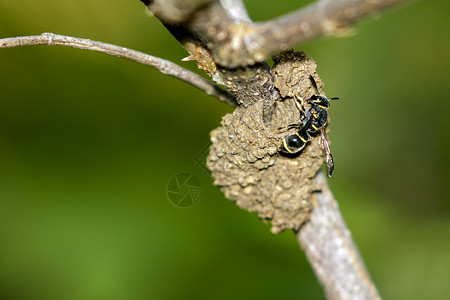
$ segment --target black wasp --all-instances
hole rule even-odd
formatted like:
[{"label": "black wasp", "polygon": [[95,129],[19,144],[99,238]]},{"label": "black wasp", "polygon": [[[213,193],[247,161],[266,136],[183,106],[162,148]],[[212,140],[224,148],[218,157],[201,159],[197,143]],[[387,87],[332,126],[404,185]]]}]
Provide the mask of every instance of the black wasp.
[{"label": "black wasp", "polygon": [[[330,98],[320,95],[314,95],[306,101],[311,107],[305,111],[302,104],[297,104],[300,111],[304,112],[300,123],[287,125],[287,129],[298,128],[298,131],[285,137],[283,140],[283,144],[281,150],[286,153],[292,154],[300,152],[306,145],[309,140],[320,131],[321,133],[321,139],[322,147],[326,155],[326,164],[328,177],[332,176],[334,169],[334,163],[327,134],[325,128],[328,122],[328,109],[330,106],[330,100],[338,100],[338,97]],[[311,75],[310,79],[317,93],[319,93],[316,83]]]}]

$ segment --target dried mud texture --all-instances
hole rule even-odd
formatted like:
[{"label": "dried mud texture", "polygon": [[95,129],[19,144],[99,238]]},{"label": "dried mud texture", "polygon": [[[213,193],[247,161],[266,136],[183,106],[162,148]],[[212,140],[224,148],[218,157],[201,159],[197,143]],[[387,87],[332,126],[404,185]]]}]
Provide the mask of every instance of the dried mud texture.
[{"label": "dried mud texture", "polygon": [[316,72],[316,65],[315,61],[308,57],[302,52],[285,51],[279,55],[273,57],[274,65],[272,71],[275,81],[275,85],[283,98],[290,97],[288,98],[299,97],[305,100],[309,99],[313,95],[317,93],[311,83],[310,76],[312,76],[316,83],[320,93],[323,87],[323,84]]},{"label": "dried mud texture", "polygon": [[275,79],[275,86],[284,98],[277,102],[277,106],[270,126],[265,126],[262,119],[263,100],[248,107],[238,107],[233,113],[225,115],[220,126],[211,133],[212,146],[207,160],[207,164],[212,173],[215,184],[219,186],[227,198],[235,201],[238,206],[249,211],[256,212],[262,220],[271,221],[271,233],[277,233],[287,229],[299,229],[301,225],[308,221],[313,207],[313,193],[319,189],[314,183],[314,179],[324,161],[323,151],[320,145],[320,137],[313,138],[298,156],[283,155],[279,151],[284,137],[296,131],[294,129],[287,131],[277,129],[293,123],[298,123],[301,117],[300,112],[295,103],[294,96],[307,99],[315,93],[309,76],[313,76],[319,85],[320,81],[316,73],[316,63],[301,53],[285,52],[274,58],[275,64],[272,71]]}]

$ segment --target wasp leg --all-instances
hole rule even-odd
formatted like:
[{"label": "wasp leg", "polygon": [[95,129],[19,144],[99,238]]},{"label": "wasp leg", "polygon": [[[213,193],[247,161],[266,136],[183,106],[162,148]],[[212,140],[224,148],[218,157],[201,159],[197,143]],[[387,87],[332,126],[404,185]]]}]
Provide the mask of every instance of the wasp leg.
[{"label": "wasp leg", "polygon": [[304,102],[303,98],[297,95],[294,96],[296,101],[295,103],[300,112],[300,113],[304,113],[305,111],[304,106]]}]

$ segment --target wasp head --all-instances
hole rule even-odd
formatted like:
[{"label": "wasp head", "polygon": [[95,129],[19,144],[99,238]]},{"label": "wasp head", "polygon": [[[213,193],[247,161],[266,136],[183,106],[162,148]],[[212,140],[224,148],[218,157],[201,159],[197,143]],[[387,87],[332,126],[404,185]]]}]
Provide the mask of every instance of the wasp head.
[{"label": "wasp head", "polygon": [[307,101],[309,104],[319,106],[325,109],[328,109],[330,105],[330,100],[336,100],[340,99],[338,97],[328,98],[324,96],[318,95],[314,95],[309,99]]}]

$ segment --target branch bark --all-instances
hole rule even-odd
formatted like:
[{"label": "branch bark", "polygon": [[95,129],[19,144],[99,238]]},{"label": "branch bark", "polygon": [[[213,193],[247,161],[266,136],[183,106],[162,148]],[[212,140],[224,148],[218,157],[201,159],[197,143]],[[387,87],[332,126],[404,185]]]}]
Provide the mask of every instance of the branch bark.
[{"label": "branch bark", "polygon": [[229,15],[235,19],[245,20],[246,21],[251,22],[244,4],[242,0],[219,0],[223,8],[227,11]]},{"label": "branch bark", "polygon": [[[215,62],[223,67],[234,68],[262,62],[270,56],[280,51],[311,40],[325,36],[340,35],[347,30],[349,26],[366,17],[388,8],[412,0],[321,0],[297,11],[266,22],[251,23],[248,18],[237,18],[232,7],[229,3],[239,3],[239,0],[221,0],[222,5],[216,0],[197,5],[195,14],[189,9],[186,14],[190,17],[185,21],[208,45],[209,51],[213,57]],[[163,24],[174,24],[170,20],[177,17],[177,13],[170,8],[181,0],[166,0],[164,9],[154,10],[153,5],[148,6]],[[243,5],[238,4],[236,8],[242,15]],[[223,8],[228,7],[228,11]]]},{"label": "branch bark", "polygon": [[352,239],[350,231],[348,230],[340,212],[337,201],[335,200],[327,183],[324,175],[321,172],[317,177],[317,184],[321,186],[321,191],[316,194],[316,202],[309,222],[302,227],[297,233],[297,239],[313,268],[326,294],[328,299],[381,299],[374,285],[359,253],[357,248]]},{"label": "branch bark", "polygon": [[15,37],[0,39],[0,48],[6,48],[22,46],[39,45],[56,45],[89,50],[99,52],[118,57],[122,57],[157,69],[162,73],[182,80],[204,91],[209,95],[213,96],[226,103],[232,106],[238,105],[233,95],[198,75],[169,61],[131,49],[101,42],[50,33],[43,33],[42,35]]},{"label": "branch bark", "polygon": [[321,0],[306,7],[294,12],[270,21],[261,23],[256,25],[252,33],[246,37],[246,44],[249,49],[243,53],[250,53],[251,57],[247,58],[241,57],[239,63],[244,63],[250,60],[260,61],[278,52],[282,49],[289,48],[323,36],[337,36],[349,30],[349,26],[364,18],[375,14],[380,11],[410,0]]},{"label": "branch bark", "polygon": [[158,15],[160,19],[164,20],[165,23],[170,24],[176,24],[181,23],[186,21],[194,14],[200,9],[211,2],[211,0],[141,0],[144,4],[148,6],[151,11]]},{"label": "branch bark", "polygon": [[[236,98],[239,105],[247,107],[261,100],[265,102],[265,109],[262,113],[266,124],[270,123],[270,118],[275,102],[281,99],[273,83],[274,80],[269,67],[265,62],[253,64],[250,66],[244,66],[232,68],[222,66],[219,62],[220,55],[215,53],[214,49],[220,49],[227,51],[223,46],[235,43],[230,38],[234,37],[237,31],[241,30],[241,25],[250,23],[241,19],[244,16],[242,4],[239,12],[231,14],[217,1],[212,1],[207,5],[203,6],[184,23],[176,24],[171,24],[166,22],[166,16],[171,12],[153,12],[154,14],[170,32],[190,54],[189,59],[194,60],[198,63],[199,67],[205,71],[215,82],[226,87]],[[171,2],[176,2],[179,0],[168,0]],[[150,4],[149,9],[153,9]]]}]

